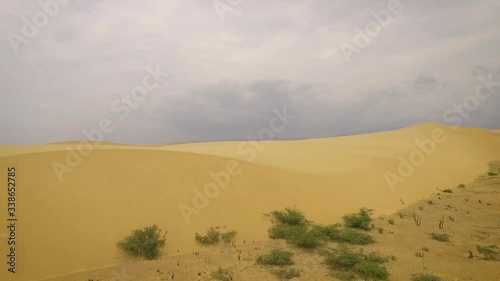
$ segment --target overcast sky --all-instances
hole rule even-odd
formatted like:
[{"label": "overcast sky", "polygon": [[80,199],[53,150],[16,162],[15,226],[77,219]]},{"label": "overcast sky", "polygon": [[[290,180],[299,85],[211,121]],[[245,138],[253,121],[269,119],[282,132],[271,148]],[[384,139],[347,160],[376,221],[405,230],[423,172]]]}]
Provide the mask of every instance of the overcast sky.
[{"label": "overcast sky", "polygon": [[[115,127],[112,132],[104,134],[104,141],[127,143],[163,143],[246,139],[268,126],[275,107],[281,110],[284,106],[296,117],[276,138],[310,138],[362,133],[399,128],[427,121],[447,123],[442,114],[472,97],[480,83],[477,76],[499,80],[500,52],[500,2],[496,0],[469,1],[465,0],[401,0],[397,9],[391,1],[272,0],[264,1],[236,0],[114,0],[60,0],[41,0],[50,3],[48,10],[51,14],[44,23],[45,11],[36,0],[0,0],[0,96],[0,145],[33,144],[85,139],[83,130],[97,129],[102,119],[110,119]],[[148,74],[147,66],[170,74],[125,116],[112,109],[114,103],[138,86]],[[464,125],[499,129],[500,125],[500,94],[497,87],[486,100],[482,100],[463,121]],[[369,44],[355,45],[357,31],[364,30],[367,25],[372,28]],[[390,16],[390,20],[374,25],[374,12]],[[38,26],[34,32],[28,27],[38,19]],[[357,50],[346,57],[345,50]]]}]

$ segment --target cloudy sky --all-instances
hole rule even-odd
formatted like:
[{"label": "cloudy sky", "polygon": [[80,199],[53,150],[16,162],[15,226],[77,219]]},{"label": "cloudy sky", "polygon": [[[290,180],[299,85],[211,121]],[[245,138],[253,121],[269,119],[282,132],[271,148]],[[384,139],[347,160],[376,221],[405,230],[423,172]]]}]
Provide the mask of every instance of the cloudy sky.
[{"label": "cloudy sky", "polygon": [[[474,97],[480,78],[499,81],[500,51],[500,4],[498,0],[387,1],[275,0],[261,1],[239,0],[94,0],[41,0],[1,0],[0,13],[0,145],[33,144],[86,139],[82,132],[98,129],[101,120],[111,120],[113,132],[103,134],[105,141],[128,143],[162,143],[246,139],[268,126],[274,109],[286,109],[296,117],[276,138],[309,138],[364,133],[398,128],[429,121],[448,124],[455,112],[448,112],[448,120],[443,114],[466,101],[470,103],[467,117],[460,117],[463,125],[500,129],[500,99],[497,85],[483,101]],[[119,113],[116,109],[150,75],[147,68],[170,73],[157,86],[146,92],[145,98]]]}]

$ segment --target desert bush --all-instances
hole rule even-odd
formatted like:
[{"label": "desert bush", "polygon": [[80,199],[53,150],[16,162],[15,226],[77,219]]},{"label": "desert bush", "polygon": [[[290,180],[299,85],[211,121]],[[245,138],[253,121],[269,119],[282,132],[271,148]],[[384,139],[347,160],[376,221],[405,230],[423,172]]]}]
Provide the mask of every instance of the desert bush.
[{"label": "desert bush", "polygon": [[446,193],[453,193],[453,190],[449,189],[444,189],[443,192]]},{"label": "desert bush", "polygon": [[215,271],[213,271],[211,275],[213,279],[221,281],[229,281],[233,280],[233,274],[231,271],[224,269],[221,267],[219,267],[219,269]]},{"label": "desert bush", "polygon": [[304,248],[308,248],[310,249],[315,248],[323,244],[328,238],[323,232],[316,228],[311,229],[304,232],[297,233],[297,235],[290,239],[289,242],[299,247]]},{"label": "desert bush", "polygon": [[271,215],[278,224],[281,224],[293,226],[304,226],[308,224],[309,224],[309,222],[305,217],[302,212],[296,209],[288,208],[284,209],[286,210],[280,211],[275,211],[271,212]]},{"label": "desert bush", "polygon": [[393,219],[389,219],[391,220],[388,220],[388,223],[392,225],[394,225],[395,221]]},{"label": "desert bush", "polygon": [[371,216],[373,211],[372,209],[371,209],[364,208],[360,209],[359,213],[348,214],[343,217],[344,222],[347,227],[369,230],[372,220]]},{"label": "desert bush", "polygon": [[207,232],[205,235],[201,235],[198,233],[195,234],[195,240],[200,244],[206,246],[218,244],[220,241],[221,235],[220,231],[216,228],[215,227],[211,227]]},{"label": "desert bush", "polygon": [[495,176],[498,174],[494,172],[488,172],[488,175],[491,176]]},{"label": "desert bush", "polygon": [[432,275],[425,274],[419,273],[421,274],[416,274],[412,275],[411,281],[442,281],[442,278]]},{"label": "desert bush", "polygon": [[130,256],[135,258],[140,257],[150,260],[156,259],[160,257],[161,253],[160,253],[165,244],[166,238],[166,233],[162,236],[161,231],[156,224],[152,226],[141,229],[133,230],[131,234],[122,240],[117,243],[118,248],[122,250],[126,254]]},{"label": "desert bush", "polygon": [[290,268],[280,268],[273,271],[274,275],[281,279],[292,279],[298,277],[300,277],[300,270],[296,268],[292,267],[288,267]]},{"label": "desert bush", "polygon": [[484,247],[482,247],[478,245],[476,245],[477,249],[479,253],[483,254],[485,260],[495,260],[500,261],[500,253],[497,246],[495,245],[491,245]]},{"label": "desert bush", "polygon": [[450,235],[446,234],[440,234],[432,233],[430,234],[432,239],[442,242],[448,242],[450,238]]},{"label": "desert bush", "polygon": [[224,243],[228,244],[234,241],[237,233],[236,231],[227,231],[229,232],[221,233],[221,239]]},{"label": "desert bush", "polygon": [[293,258],[294,253],[292,252],[279,249],[274,249],[269,254],[261,256],[257,259],[257,264],[265,265],[278,266],[282,266],[291,265],[294,263],[292,258]]},{"label": "desert bush", "polygon": [[268,230],[269,237],[273,239],[282,239],[289,240],[294,238],[303,233],[308,231],[308,230],[307,226],[290,225],[282,224],[277,224],[273,226]]},{"label": "desert bush", "polygon": [[371,244],[375,242],[375,240],[370,234],[359,231],[358,231],[354,229],[344,228],[340,234],[339,238],[333,241],[339,242],[343,242],[356,245],[366,245]]},{"label": "desert bush", "polygon": [[460,184],[459,183],[458,188],[464,188],[465,186],[465,184]]},{"label": "desert bush", "polygon": [[[387,280],[389,276],[387,269],[380,264],[385,263],[389,259],[381,257],[374,253],[367,255],[359,252],[355,252],[344,246],[339,247],[341,248],[325,253],[326,257],[325,261],[332,269],[357,275],[365,280]],[[344,276],[336,277],[342,280],[353,280],[350,275],[344,273]]]}]

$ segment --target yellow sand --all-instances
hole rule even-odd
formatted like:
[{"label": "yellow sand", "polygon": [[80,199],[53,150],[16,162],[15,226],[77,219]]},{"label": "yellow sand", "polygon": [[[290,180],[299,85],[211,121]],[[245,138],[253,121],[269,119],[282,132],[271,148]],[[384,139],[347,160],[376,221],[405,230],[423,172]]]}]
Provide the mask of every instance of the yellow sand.
[{"label": "yellow sand", "polygon": [[[344,214],[365,206],[375,209],[377,213],[391,213],[401,206],[401,200],[409,203],[429,195],[438,188],[451,188],[471,180],[488,169],[487,162],[500,159],[500,136],[497,132],[475,128],[454,128],[437,124],[427,123],[399,130],[365,135],[295,141],[275,141],[260,144],[264,150],[252,150],[250,144],[242,142],[201,143],[158,146],[132,146],[109,144],[94,145],[92,152],[59,181],[52,167],[55,162],[65,164],[68,153],[79,145],[74,142],[34,146],[0,147],[1,182],[5,185],[7,167],[17,167],[18,234],[18,266],[15,280],[33,280],[120,262],[115,243],[133,230],[156,223],[162,228],[168,230],[166,253],[171,254],[195,251],[194,233],[216,225],[238,230],[239,240],[266,240],[269,223],[261,214],[288,206],[295,206],[319,222],[331,222],[339,219]],[[209,173],[226,171],[228,163],[238,163],[239,174],[230,177],[230,184],[209,201],[209,205],[190,216],[188,225],[179,208],[180,204],[193,206],[194,188],[202,192],[206,185],[215,182]],[[442,130],[439,144],[410,175],[391,189],[385,177],[388,171],[398,176],[399,156],[408,159],[408,155],[417,151],[416,140],[431,139],[434,130]],[[0,217],[4,225],[6,202],[1,200]],[[2,260],[0,278],[9,277]],[[0,241],[0,253],[7,252],[7,243]]]}]

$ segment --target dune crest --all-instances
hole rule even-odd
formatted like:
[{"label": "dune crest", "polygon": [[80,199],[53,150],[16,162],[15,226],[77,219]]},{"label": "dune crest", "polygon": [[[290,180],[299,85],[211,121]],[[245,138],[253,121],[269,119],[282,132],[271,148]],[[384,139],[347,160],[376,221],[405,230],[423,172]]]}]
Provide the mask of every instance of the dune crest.
[{"label": "dune crest", "polygon": [[[489,162],[500,159],[500,136],[497,132],[476,128],[455,128],[430,122],[398,130],[362,135],[294,141],[273,141],[256,145],[243,142],[223,142],[184,144],[159,146],[132,146],[108,144],[96,144],[89,155],[63,175],[63,182],[59,181],[53,167],[55,162],[67,165],[68,150],[77,149],[78,143],[67,143],[36,146],[20,146],[0,147],[0,166],[6,168],[14,165],[18,171],[19,232],[18,265],[19,280],[32,280],[116,263],[120,260],[115,244],[132,230],[156,223],[162,228],[168,230],[166,250],[167,254],[192,252],[198,248],[194,240],[194,233],[216,225],[236,229],[242,240],[266,240],[268,223],[260,214],[284,207],[296,206],[321,223],[340,219],[341,215],[363,207],[374,208],[378,214],[392,212],[401,207],[401,200],[410,203],[430,194],[438,188],[453,188],[461,183],[468,182],[487,170]],[[237,163],[238,175],[230,175],[227,187],[221,187],[215,196],[209,196],[203,200],[208,202],[204,208],[197,208],[193,202],[196,194],[206,194],[204,188],[209,184],[224,180],[221,173],[227,172],[228,163]],[[180,211],[179,206],[190,206],[197,212],[188,216]],[[402,174],[398,171],[405,161],[410,163],[411,172]],[[423,154],[423,159],[419,165],[412,164],[411,156]],[[400,178],[392,187],[387,178],[388,173]],[[0,250],[6,253],[7,245],[0,242]],[[0,279],[5,280],[3,271]]]}]

